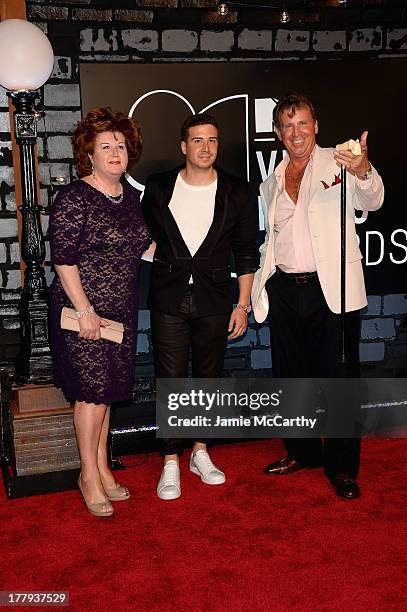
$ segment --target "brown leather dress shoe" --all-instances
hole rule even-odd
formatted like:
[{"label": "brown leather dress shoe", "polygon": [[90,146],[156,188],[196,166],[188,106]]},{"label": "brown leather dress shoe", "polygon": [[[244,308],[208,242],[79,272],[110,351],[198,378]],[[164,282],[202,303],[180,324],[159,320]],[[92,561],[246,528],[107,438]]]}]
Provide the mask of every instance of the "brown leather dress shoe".
[{"label": "brown leather dress shoe", "polygon": [[288,455],[284,458],[270,464],[265,467],[264,473],[268,475],[283,475],[292,474],[305,468],[300,464],[292,457]]},{"label": "brown leather dress shoe", "polygon": [[340,474],[330,479],[331,484],[335,487],[336,493],[339,496],[346,499],[354,499],[359,498],[361,494],[360,489],[355,479],[348,475],[344,474]]}]

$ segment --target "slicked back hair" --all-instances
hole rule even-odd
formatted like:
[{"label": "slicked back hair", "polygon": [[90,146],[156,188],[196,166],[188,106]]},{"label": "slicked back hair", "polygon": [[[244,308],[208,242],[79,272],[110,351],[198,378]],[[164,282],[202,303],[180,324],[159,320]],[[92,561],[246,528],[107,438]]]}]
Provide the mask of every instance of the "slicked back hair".
[{"label": "slicked back hair", "polygon": [[181,141],[187,142],[188,137],[190,128],[202,125],[210,125],[214,126],[217,130],[219,136],[219,127],[217,121],[210,115],[206,113],[199,113],[194,115],[190,115],[184,122],[181,128]]},{"label": "slicked back hair", "polygon": [[315,106],[311,99],[304,94],[296,92],[289,92],[282,97],[274,108],[273,115],[274,126],[279,129],[281,128],[280,120],[283,112],[287,111],[290,117],[294,116],[295,112],[299,109],[308,107],[315,122],[317,118]]}]

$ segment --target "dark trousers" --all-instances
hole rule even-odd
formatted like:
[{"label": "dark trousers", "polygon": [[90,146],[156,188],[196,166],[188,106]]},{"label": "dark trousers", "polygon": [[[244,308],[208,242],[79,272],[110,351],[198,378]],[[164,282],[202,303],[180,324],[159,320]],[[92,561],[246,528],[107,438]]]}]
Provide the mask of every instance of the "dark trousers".
[{"label": "dark trousers", "polygon": [[[305,283],[295,283],[293,277],[278,270],[266,285],[269,297],[269,320],[271,332],[272,368],[274,377],[314,377],[318,378],[359,377],[359,343],[360,321],[359,311],[347,313],[345,319],[345,354],[347,362],[345,366],[340,364],[341,348],[341,316],[331,312],[327,305],[317,276],[312,277]],[[343,439],[287,439],[283,440],[287,453],[305,467],[324,466],[326,475],[331,478],[339,474],[346,474],[356,478],[359,469],[360,451],[360,440],[355,438]]]},{"label": "dark trousers", "polygon": [[[198,316],[194,299],[193,287],[190,287],[186,292],[177,315],[170,314],[154,310],[151,316],[151,322],[156,378],[187,378],[189,350],[191,349],[192,363],[192,376],[198,378],[215,378],[220,377],[222,372],[228,333],[227,329],[231,312],[208,316]],[[182,453],[182,439],[164,439],[161,455],[178,454]],[[208,442],[205,440],[195,440],[201,442]]]}]

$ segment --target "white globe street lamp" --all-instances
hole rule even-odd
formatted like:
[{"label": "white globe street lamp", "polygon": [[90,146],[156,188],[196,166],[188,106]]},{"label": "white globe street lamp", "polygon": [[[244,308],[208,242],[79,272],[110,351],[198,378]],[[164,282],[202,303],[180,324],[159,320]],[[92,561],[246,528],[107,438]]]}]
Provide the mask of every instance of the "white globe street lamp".
[{"label": "white globe street lamp", "polygon": [[51,44],[42,30],[33,24],[24,20],[16,19],[8,19],[0,23],[0,84],[9,91],[31,91],[40,88],[49,78],[53,68],[54,56]]}]

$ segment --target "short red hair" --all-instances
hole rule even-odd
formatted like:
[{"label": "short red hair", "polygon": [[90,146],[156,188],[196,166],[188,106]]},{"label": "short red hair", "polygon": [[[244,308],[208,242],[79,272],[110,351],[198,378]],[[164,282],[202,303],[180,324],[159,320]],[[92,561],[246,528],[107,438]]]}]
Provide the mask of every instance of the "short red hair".
[{"label": "short red hair", "polygon": [[128,155],[129,159],[129,163],[136,161],[140,156],[143,142],[139,124],[122,112],[113,112],[110,108],[96,107],[87,113],[85,117],[78,123],[72,137],[72,143],[75,162],[75,166],[78,177],[89,176],[92,171],[92,165],[88,155],[93,155],[95,138],[98,133],[107,132],[120,132],[125,138]]}]

